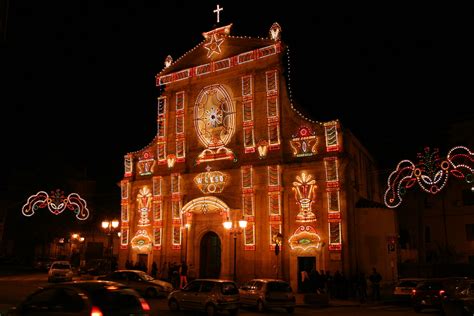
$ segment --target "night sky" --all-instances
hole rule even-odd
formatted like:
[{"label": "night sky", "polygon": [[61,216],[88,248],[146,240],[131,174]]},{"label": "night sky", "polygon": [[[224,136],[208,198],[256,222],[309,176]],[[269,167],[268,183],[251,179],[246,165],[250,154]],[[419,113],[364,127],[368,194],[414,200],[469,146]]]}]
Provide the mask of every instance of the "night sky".
[{"label": "night sky", "polygon": [[313,119],[324,121],[339,118],[344,128],[350,129],[375,157],[382,169],[394,167],[400,159],[415,159],[425,145],[444,148],[447,123],[474,118],[472,97],[474,8],[452,8],[431,3],[414,5],[395,2],[378,6],[346,6],[339,2],[333,6],[310,5],[308,1],[287,1],[283,6],[274,1],[119,1],[35,1],[9,0],[7,31],[1,43],[0,77],[2,81],[0,97],[2,112],[2,197],[11,199],[13,203],[24,203],[29,195],[41,190],[49,191],[66,187],[70,179],[83,178],[97,181],[97,192],[107,204],[119,206],[119,189],[117,185],[123,175],[123,156],[128,152],[139,150],[152,140],[156,131],[156,100],[158,93],[154,80],[168,54],[176,59],[202,41],[202,32],[211,30],[216,22],[214,10],[218,2],[224,9],[221,16],[221,25],[233,23],[231,35],[258,37],[266,37],[273,22],[281,24],[283,41],[290,47],[292,89],[294,99]]}]

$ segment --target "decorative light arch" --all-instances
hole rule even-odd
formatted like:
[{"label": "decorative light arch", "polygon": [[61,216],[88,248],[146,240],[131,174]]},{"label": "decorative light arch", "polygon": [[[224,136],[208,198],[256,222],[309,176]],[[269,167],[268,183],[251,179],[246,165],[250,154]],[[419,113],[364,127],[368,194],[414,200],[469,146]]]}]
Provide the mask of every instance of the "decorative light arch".
[{"label": "decorative light arch", "polygon": [[89,212],[86,201],[80,197],[78,193],[72,193],[65,197],[64,192],[59,189],[52,191],[50,196],[44,191],[40,191],[34,195],[32,195],[28,198],[27,203],[22,206],[22,214],[28,217],[33,215],[38,208],[45,208],[47,207],[52,214],[57,215],[61,214],[66,208],[73,211],[76,215],[76,218],[80,220],[86,220],[89,216]]},{"label": "decorative light arch", "polygon": [[216,197],[210,196],[212,197],[202,197],[194,199],[189,202],[182,207],[181,214],[183,215],[187,213],[199,213],[203,214],[212,213],[224,213],[228,218],[230,209],[225,202]]},{"label": "decorative light arch", "polygon": [[439,151],[436,149],[431,151],[429,147],[425,148],[423,153],[418,153],[419,162],[416,164],[409,160],[403,160],[397,166],[396,170],[391,173],[387,180],[388,187],[384,195],[384,201],[387,207],[392,208],[398,207],[402,202],[402,197],[408,189],[412,187],[417,183],[426,193],[436,194],[442,190],[446,185],[450,174],[460,179],[464,179],[468,183],[474,183],[473,167],[474,165],[474,153],[464,146],[458,146],[452,148],[444,159],[439,158]]}]

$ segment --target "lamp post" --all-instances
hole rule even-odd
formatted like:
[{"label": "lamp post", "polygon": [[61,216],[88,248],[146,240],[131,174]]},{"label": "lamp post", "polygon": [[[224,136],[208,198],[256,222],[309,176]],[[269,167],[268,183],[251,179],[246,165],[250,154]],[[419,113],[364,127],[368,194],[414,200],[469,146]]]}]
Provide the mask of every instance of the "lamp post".
[{"label": "lamp post", "polygon": [[77,233],[73,233],[71,234],[70,253],[70,259],[71,263],[74,267],[75,268],[79,268],[82,258],[83,246],[85,239],[86,238]]},{"label": "lamp post", "polygon": [[236,257],[237,255],[236,250],[237,244],[236,246],[237,235],[241,234],[244,229],[245,229],[247,225],[247,221],[244,219],[239,220],[238,223],[238,227],[235,222],[234,224],[229,218],[223,223],[224,228],[228,230],[231,234],[233,238],[234,247],[233,262],[233,280],[237,282],[236,269]]},{"label": "lamp post", "polygon": [[116,232],[119,226],[119,221],[115,219],[111,221],[106,220],[102,221],[102,227],[108,236],[108,254],[110,258],[111,260],[113,256],[113,236],[114,232]]},{"label": "lamp post", "polygon": [[275,244],[276,265],[276,276],[277,280],[279,276],[279,260],[278,256],[281,250],[282,243],[283,239],[283,235],[280,233],[278,233],[273,236],[273,240]]}]

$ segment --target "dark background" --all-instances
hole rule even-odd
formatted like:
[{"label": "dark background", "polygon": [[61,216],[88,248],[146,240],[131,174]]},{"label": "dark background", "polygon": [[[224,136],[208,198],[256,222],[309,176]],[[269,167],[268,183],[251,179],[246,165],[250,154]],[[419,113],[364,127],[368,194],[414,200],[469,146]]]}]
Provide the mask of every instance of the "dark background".
[{"label": "dark background", "polygon": [[40,190],[51,191],[61,187],[67,195],[76,182],[88,180],[94,188],[93,211],[95,218],[119,213],[120,191],[117,184],[123,176],[123,156],[128,152],[139,150],[152,140],[156,132],[156,98],[158,94],[154,77],[162,69],[165,57],[170,54],[175,60],[202,41],[202,32],[212,30],[216,20],[212,12],[218,3],[225,9],[221,14],[221,25],[233,23],[231,34],[255,37],[266,37],[273,22],[281,24],[283,41],[290,47],[292,93],[299,106],[314,119],[321,121],[340,119],[344,128],[350,129],[371,152],[380,165],[380,175],[392,168],[402,159],[416,159],[416,153],[429,146],[447,149],[450,123],[474,118],[472,106],[473,50],[472,37],[474,11],[472,7],[452,7],[430,2],[413,4],[394,2],[374,5],[312,4],[307,1],[287,1],[283,4],[273,1],[105,1],[48,1],[2,0],[0,8],[7,8],[7,14],[2,14],[2,30],[0,77],[2,81],[0,88],[2,150],[1,198],[8,201],[8,208],[19,211],[28,196]]}]

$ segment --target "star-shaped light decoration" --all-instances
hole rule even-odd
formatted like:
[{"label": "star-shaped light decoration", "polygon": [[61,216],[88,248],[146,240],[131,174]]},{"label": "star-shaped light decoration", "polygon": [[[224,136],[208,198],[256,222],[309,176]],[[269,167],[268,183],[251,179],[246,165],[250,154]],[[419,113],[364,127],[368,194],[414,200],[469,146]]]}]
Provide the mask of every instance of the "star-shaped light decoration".
[{"label": "star-shaped light decoration", "polygon": [[212,57],[213,54],[219,54],[221,53],[221,49],[220,47],[224,41],[224,38],[220,37],[219,39],[217,36],[217,34],[213,34],[210,36],[210,40],[206,43],[204,44],[204,48],[208,50],[207,56],[208,58]]}]

